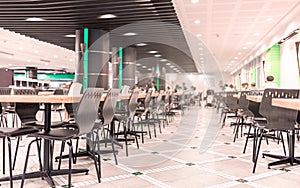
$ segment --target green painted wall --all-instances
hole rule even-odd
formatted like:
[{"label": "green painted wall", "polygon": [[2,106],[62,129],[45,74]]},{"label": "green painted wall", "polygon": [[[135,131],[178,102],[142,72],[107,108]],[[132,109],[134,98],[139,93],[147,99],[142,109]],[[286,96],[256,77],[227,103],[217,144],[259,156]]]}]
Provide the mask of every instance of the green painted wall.
[{"label": "green painted wall", "polygon": [[265,69],[266,77],[270,75],[271,75],[274,77],[274,81],[280,88],[280,45],[274,45],[269,49],[267,50],[266,55]]}]

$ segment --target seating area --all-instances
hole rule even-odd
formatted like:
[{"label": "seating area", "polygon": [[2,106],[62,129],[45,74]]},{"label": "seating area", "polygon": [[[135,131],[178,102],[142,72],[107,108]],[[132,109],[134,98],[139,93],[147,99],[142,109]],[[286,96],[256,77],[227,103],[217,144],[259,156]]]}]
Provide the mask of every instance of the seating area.
[{"label": "seating area", "polygon": [[[216,97],[223,113],[219,112],[218,108],[212,108],[184,103],[185,108],[173,109],[168,107],[174,99],[165,94],[151,94],[141,95],[137,89],[125,100],[129,100],[123,115],[117,115],[120,90],[116,89],[105,91],[101,89],[94,89],[90,88],[83,95],[76,106],[71,122],[65,122],[58,126],[52,126],[48,132],[43,130],[42,124],[36,126],[35,121],[45,119],[45,110],[40,111],[36,108],[19,117],[26,117],[33,120],[28,128],[28,121],[21,118],[19,128],[12,129],[4,127],[0,128],[0,136],[8,139],[9,153],[3,151],[3,159],[8,159],[9,165],[3,160],[0,178],[2,187],[49,187],[49,182],[37,177],[43,177],[47,180],[51,180],[54,187],[79,187],[92,186],[116,187],[124,185],[128,187],[181,187],[187,184],[192,187],[242,187],[246,186],[255,187],[282,187],[288,181],[291,186],[293,178],[297,179],[300,168],[296,155],[300,152],[295,137],[298,133],[296,124],[297,110],[289,110],[278,107],[272,107],[272,99],[299,99],[299,90],[268,89],[257,93],[262,95],[254,96],[252,92],[228,93],[222,93],[222,97]],[[256,117],[256,112],[251,102],[256,96],[256,101],[262,101],[256,108],[261,117]],[[158,115],[160,111],[158,106],[167,107],[160,112],[166,115],[172,111],[172,119]],[[60,115],[53,112],[52,118],[55,122],[60,120]],[[144,97],[145,106],[138,106],[137,100]],[[45,159],[45,152],[46,142],[50,155]],[[16,102],[16,113],[21,115],[18,109],[18,105],[23,103]],[[150,132],[155,133],[155,126],[160,127],[158,131],[150,137]],[[45,160],[49,163],[47,167],[49,174],[45,171]],[[12,127],[12,121],[8,121],[8,127]],[[273,116],[277,118],[275,128]],[[18,149],[18,159],[14,158]],[[78,154],[83,151],[87,151],[84,155]],[[91,108],[93,103],[98,108]],[[46,105],[45,109],[49,108],[50,113],[51,107]],[[27,116],[33,113],[36,117]],[[276,113],[270,113],[274,108]],[[66,160],[61,154],[66,154]],[[279,182],[274,186],[273,181]],[[3,146],[6,144],[2,138]],[[286,125],[289,118],[290,124]],[[112,114],[116,114],[114,120]]]}]

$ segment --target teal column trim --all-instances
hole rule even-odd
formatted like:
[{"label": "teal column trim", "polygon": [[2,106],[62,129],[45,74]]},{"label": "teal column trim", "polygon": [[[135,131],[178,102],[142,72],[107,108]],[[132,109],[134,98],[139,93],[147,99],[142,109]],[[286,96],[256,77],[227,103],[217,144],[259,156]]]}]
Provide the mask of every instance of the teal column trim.
[{"label": "teal column trim", "polygon": [[156,72],[158,75],[157,74],[156,85],[157,92],[160,88],[160,67],[158,64],[156,67]]},{"label": "teal column trim", "polygon": [[88,28],[84,28],[84,37],[85,51],[83,59],[84,57],[84,69],[83,84],[83,93],[88,87]]},{"label": "teal column trim", "polygon": [[122,82],[123,74],[122,76],[123,66],[122,64],[123,60],[123,51],[122,47],[119,47],[119,86],[118,84],[120,91],[122,88],[122,84],[123,86]]}]

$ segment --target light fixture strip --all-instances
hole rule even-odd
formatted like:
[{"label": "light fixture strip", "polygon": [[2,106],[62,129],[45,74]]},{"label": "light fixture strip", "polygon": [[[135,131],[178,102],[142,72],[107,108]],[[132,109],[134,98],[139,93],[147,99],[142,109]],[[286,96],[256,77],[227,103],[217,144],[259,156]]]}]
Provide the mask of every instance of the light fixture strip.
[{"label": "light fixture strip", "polygon": [[88,87],[88,39],[89,37],[88,32],[89,32],[88,28],[84,28],[84,37],[85,51],[83,59],[84,57],[84,70],[83,85],[83,93]]},{"label": "light fixture strip", "polygon": [[122,84],[123,86],[122,82],[123,74],[122,76],[123,68],[122,62],[123,56],[123,51],[122,47],[119,47],[119,87],[120,91],[122,88]]}]

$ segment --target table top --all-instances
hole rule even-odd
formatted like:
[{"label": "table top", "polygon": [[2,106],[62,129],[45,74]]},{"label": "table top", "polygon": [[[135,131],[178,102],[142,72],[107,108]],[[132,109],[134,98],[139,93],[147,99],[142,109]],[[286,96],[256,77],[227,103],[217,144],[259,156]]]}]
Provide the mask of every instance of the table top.
[{"label": "table top", "polygon": [[262,96],[249,95],[245,98],[247,98],[247,100],[254,102],[260,103],[262,99]]},{"label": "table top", "polygon": [[39,103],[75,103],[80,101],[81,97],[72,97],[64,95],[50,95],[46,96],[42,95],[0,95],[0,102],[17,102]]},{"label": "table top", "polygon": [[[40,103],[76,103],[80,101],[81,97],[75,97],[64,95],[0,95],[0,102],[17,102]],[[130,95],[119,95],[118,100],[126,100],[130,99]],[[147,93],[139,93],[138,99],[139,98],[145,98],[146,94]],[[102,95],[101,100],[102,101],[104,101],[106,96],[107,95]],[[158,93],[154,93],[153,95],[152,93],[152,97],[157,97],[158,95]]]},{"label": "table top", "polygon": [[300,99],[295,99],[287,98],[289,99],[279,98],[275,99],[272,99],[272,105],[274,106],[286,108],[295,110],[299,110],[300,112]]}]

